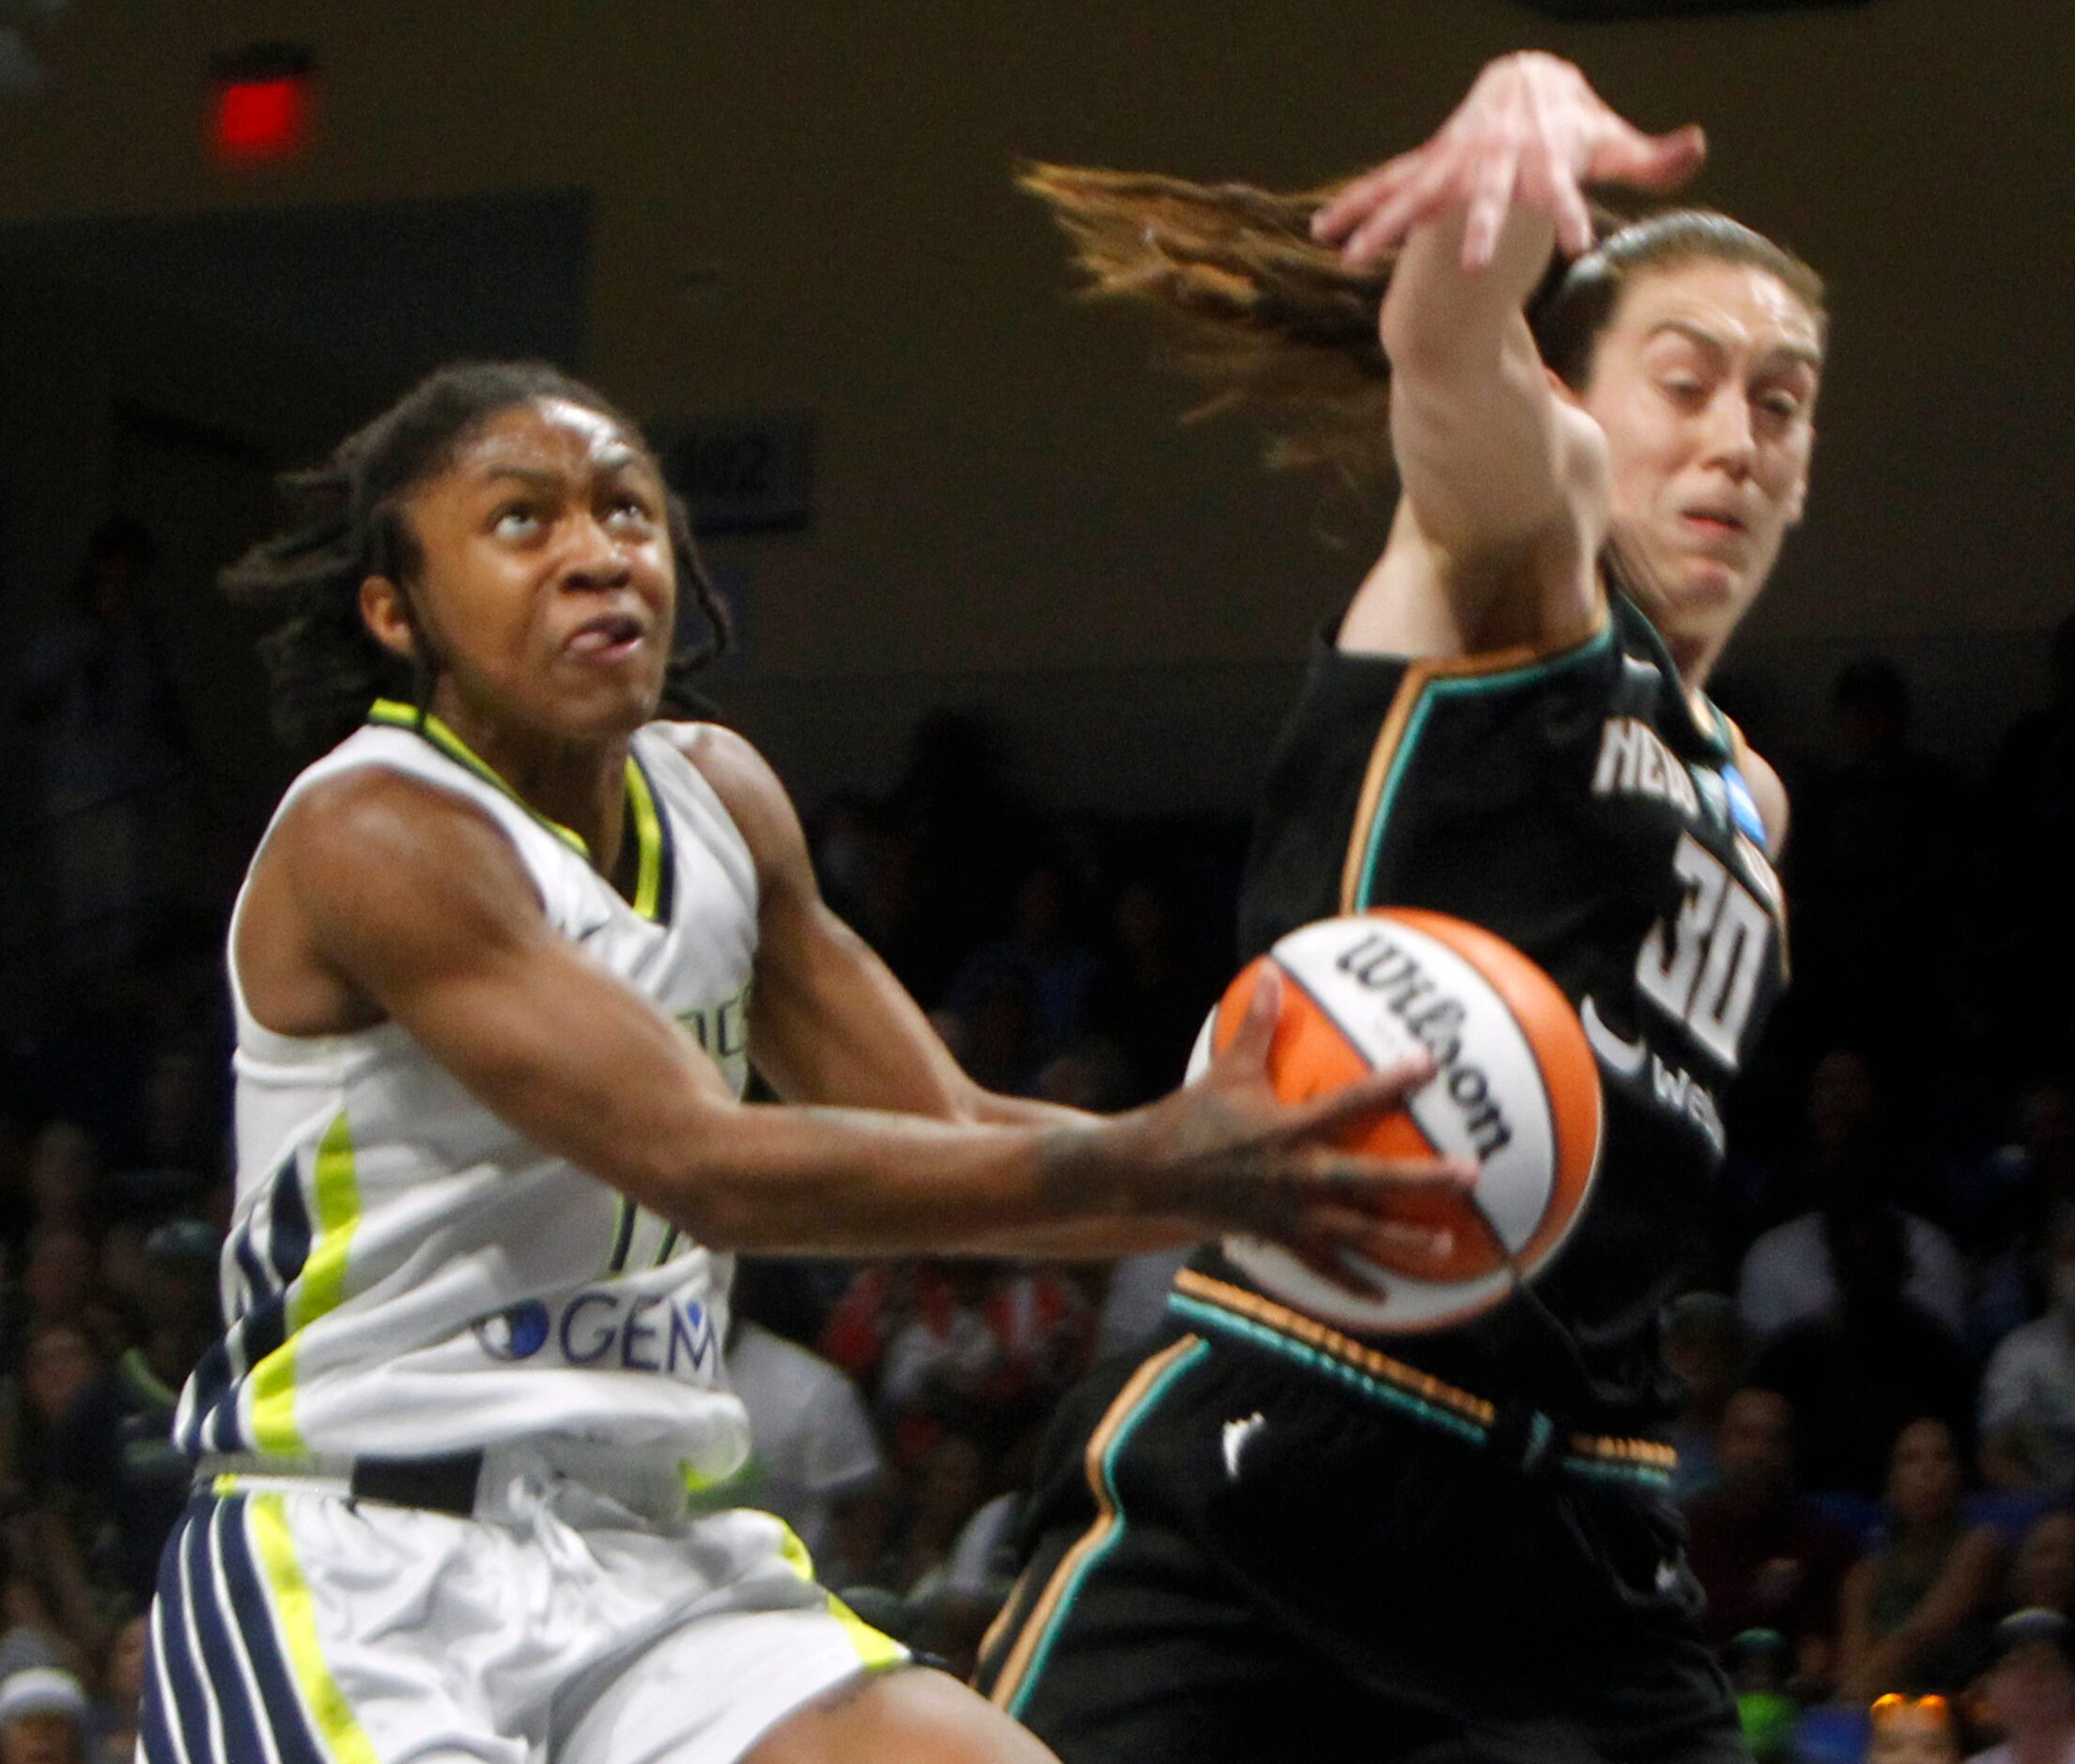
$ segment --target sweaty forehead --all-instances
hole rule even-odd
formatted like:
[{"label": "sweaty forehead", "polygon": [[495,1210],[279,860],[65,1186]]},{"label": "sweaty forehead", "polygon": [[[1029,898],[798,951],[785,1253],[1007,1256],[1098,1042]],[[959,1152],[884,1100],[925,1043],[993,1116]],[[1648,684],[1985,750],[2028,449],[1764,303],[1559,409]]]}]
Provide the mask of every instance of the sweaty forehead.
[{"label": "sweaty forehead", "polygon": [[479,425],[457,447],[448,469],[471,475],[487,474],[506,467],[532,472],[589,473],[648,461],[646,450],[618,421],[604,413],[566,398],[543,396],[500,410]]},{"label": "sweaty forehead", "polygon": [[1817,316],[1771,271],[1754,265],[1704,260],[1660,270],[1646,270],[1633,276],[1623,292],[1611,328],[1640,343],[1662,333],[1706,336],[1735,351],[1759,357],[1778,350],[1820,359],[1823,330]]}]

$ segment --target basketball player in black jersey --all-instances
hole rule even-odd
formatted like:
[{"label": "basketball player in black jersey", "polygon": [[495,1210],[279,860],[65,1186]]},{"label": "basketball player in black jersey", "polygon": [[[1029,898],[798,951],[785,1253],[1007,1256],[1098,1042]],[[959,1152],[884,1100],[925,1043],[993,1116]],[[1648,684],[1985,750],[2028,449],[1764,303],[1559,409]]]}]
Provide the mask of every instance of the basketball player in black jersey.
[{"label": "basketball player in black jersey", "polygon": [[1704,697],[1703,682],[1803,511],[1825,330],[1819,282],[1789,254],[1721,215],[1675,209],[1597,239],[1584,186],[1674,187],[1703,157],[1697,130],[1649,139],[1614,115],[1568,64],[1529,54],[1489,66],[1437,136],[1325,200],[1050,169],[1035,173],[1103,287],[1159,293],[1242,384],[1287,408],[1308,377],[1341,419],[1387,377],[1387,437],[1402,491],[1386,548],[1312,668],[1272,765],[1242,903],[1243,957],[1315,918],[1386,904],[1445,910],[1491,927],[1541,963],[1577,1006],[1596,1052],[1608,1109],[1601,1178],[1570,1246],[1553,1265],[1483,1318],[1443,1332],[1359,1340],[1277,1304],[1208,1252],[1176,1280],[1167,1331],[1142,1361],[1079,1393],[1040,1470],[1028,1571],[983,1652],[981,1685],[1074,1764],[1225,1760],[1688,1764],[1744,1757],[1728,1691],[1702,1647],[1659,1427],[1667,1413],[1653,1337],[1724,1151],[1719,1103],[1786,975],[1776,863],[1787,811],[1778,781]]}]

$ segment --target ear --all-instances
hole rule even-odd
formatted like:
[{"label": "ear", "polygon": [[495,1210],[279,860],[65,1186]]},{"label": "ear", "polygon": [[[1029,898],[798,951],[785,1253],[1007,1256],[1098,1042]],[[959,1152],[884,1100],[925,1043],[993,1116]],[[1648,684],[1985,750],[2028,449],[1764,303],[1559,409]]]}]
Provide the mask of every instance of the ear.
[{"label": "ear", "polygon": [[418,653],[411,615],[401,586],[388,576],[371,575],[363,580],[359,593],[359,607],[364,623],[379,643],[388,651],[406,659],[414,659]]}]

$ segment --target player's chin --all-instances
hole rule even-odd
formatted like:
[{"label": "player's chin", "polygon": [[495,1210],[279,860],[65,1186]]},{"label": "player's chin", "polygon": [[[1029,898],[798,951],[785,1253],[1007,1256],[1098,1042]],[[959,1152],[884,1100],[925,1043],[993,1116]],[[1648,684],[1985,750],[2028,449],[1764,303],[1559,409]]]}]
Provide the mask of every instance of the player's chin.
[{"label": "player's chin", "polygon": [[608,672],[596,670],[565,671],[565,677],[556,681],[555,720],[571,737],[605,739],[627,735],[656,718],[664,686],[661,667],[651,670]]}]

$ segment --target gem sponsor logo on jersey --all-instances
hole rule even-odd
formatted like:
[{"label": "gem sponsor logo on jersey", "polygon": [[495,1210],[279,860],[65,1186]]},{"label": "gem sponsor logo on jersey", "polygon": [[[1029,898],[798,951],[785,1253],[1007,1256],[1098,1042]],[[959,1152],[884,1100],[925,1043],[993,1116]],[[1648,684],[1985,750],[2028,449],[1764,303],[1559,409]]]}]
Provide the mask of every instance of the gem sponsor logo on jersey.
[{"label": "gem sponsor logo on jersey", "polygon": [[618,1289],[586,1289],[552,1302],[529,1301],[479,1320],[472,1325],[476,1339],[488,1358],[505,1364],[544,1363],[572,1368],[657,1374],[708,1385],[718,1383],[720,1355],[712,1315],[702,1303],[663,1294],[631,1294]]}]

